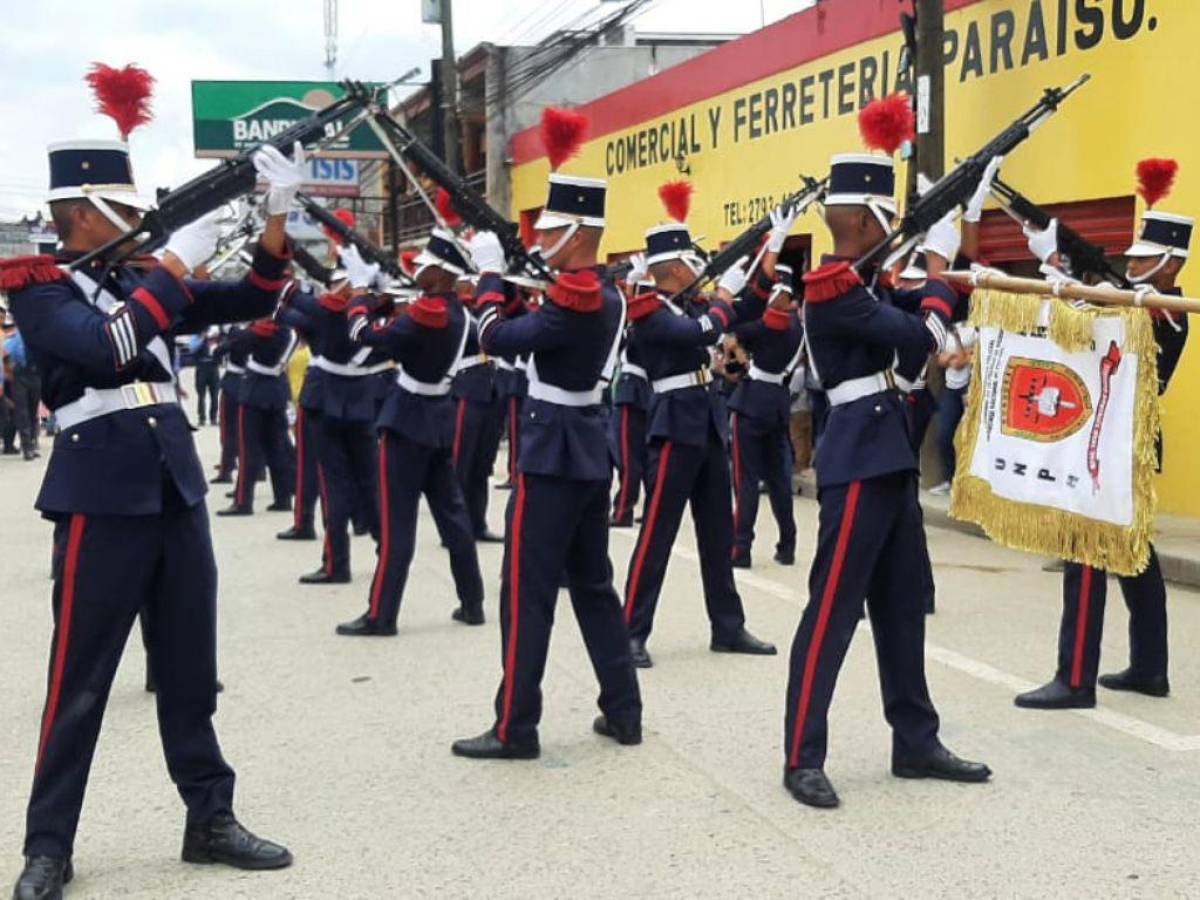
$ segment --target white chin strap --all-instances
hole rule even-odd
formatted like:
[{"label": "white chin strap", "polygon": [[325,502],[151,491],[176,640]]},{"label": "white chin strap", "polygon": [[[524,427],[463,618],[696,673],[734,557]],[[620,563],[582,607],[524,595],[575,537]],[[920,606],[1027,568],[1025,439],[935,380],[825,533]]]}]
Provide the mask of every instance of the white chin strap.
[{"label": "white chin strap", "polygon": [[1154,267],[1142,275],[1135,277],[1126,272],[1127,279],[1133,284],[1142,284],[1147,282],[1155,276],[1170,262],[1172,255],[1170,251],[1163,253],[1158,262]]},{"label": "white chin strap", "polygon": [[895,213],[884,209],[878,202],[869,200],[866,205],[874,215],[880,224],[886,234],[891,232],[892,227],[891,223]]},{"label": "white chin strap", "polygon": [[693,253],[686,253],[679,257],[680,261],[687,267],[694,277],[699,277],[703,271],[705,266],[704,261],[697,255]]},{"label": "white chin strap", "polygon": [[562,237],[551,247],[542,249],[542,259],[548,264],[565,246],[568,241],[577,233],[581,226],[580,222],[572,222],[567,228]]},{"label": "white chin strap", "polygon": [[103,198],[97,195],[90,194],[86,194],[86,199],[93,205],[115,226],[122,232],[129,231],[130,227],[129,223],[122,219],[108,204]]}]

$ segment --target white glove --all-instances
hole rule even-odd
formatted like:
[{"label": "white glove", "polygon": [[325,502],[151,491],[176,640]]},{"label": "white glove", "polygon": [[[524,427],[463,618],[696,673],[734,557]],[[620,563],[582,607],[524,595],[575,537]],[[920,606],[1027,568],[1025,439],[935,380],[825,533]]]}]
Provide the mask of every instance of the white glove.
[{"label": "white glove", "polygon": [[957,215],[957,209],[953,209],[931,227],[927,233],[924,244],[926,250],[936,253],[948,263],[952,263],[957,256],[961,245],[961,235],[956,221]]},{"label": "white glove", "polygon": [[253,155],[253,162],[260,177],[268,182],[268,186],[265,202],[267,216],[283,215],[288,212],[300,187],[308,175],[307,161],[302,145],[297,141],[293,146],[292,156],[290,160],[272,145],[266,145]]},{"label": "white glove", "polygon": [[778,206],[769,213],[772,227],[767,244],[767,252],[778,253],[782,250],[789,234],[799,215],[799,209],[793,204],[786,209]]},{"label": "white glove", "polygon": [[221,236],[223,209],[219,209],[204,216],[172,233],[163,251],[173,255],[191,272],[206,262],[212,257]]},{"label": "white glove", "polygon": [[492,273],[499,274],[504,272],[506,268],[505,255],[498,237],[494,232],[486,231],[479,231],[471,238],[468,244],[468,248],[473,264],[479,273]]},{"label": "white glove", "polygon": [[737,297],[745,287],[748,277],[744,267],[748,261],[749,257],[742,257],[732,266],[724,272],[718,283],[718,289],[726,291],[731,297]]},{"label": "white glove", "polygon": [[339,254],[342,267],[352,288],[357,289],[367,289],[373,284],[380,271],[380,266],[376,264],[369,264],[363,260],[355,245],[347,245],[340,250]]},{"label": "white glove", "polygon": [[1041,231],[1031,228],[1027,225],[1022,228],[1027,240],[1030,251],[1043,263],[1048,262],[1053,255],[1058,252],[1058,220],[1054,217],[1045,230]]},{"label": "white glove", "polygon": [[917,177],[917,192],[919,197],[923,197],[932,187],[934,183],[930,178],[923,173],[918,172]]},{"label": "white glove", "polygon": [[634,286],[648,275],[648,265],[646,256],[642,253],[636,253],[628,259],[631,267],[626,277],[626,284],[629,286]]},{"label": "white glove", "polygon": [[981,219],[983,207],[1004,158],[1003,156],[997,156],[992,158],[985,169],[978,186],[967,205],[963,215],[964,221],[968,223],[978,223]]}]

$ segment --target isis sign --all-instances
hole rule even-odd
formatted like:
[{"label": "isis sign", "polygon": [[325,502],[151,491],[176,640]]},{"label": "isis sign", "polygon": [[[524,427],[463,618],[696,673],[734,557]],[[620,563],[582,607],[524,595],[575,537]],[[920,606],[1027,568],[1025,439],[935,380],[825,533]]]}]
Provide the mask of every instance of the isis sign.
[{"label": "isis sign", "polygon": [[[292,125],[337,100],[345,93],[338,84],[330,82],[224,81],[192,81],[194,149],[198,158],[228,158],[272,138]],[[321,153],[325,157],[354,159],[386,157],[386,152],[368,126],[362,124]]]}]

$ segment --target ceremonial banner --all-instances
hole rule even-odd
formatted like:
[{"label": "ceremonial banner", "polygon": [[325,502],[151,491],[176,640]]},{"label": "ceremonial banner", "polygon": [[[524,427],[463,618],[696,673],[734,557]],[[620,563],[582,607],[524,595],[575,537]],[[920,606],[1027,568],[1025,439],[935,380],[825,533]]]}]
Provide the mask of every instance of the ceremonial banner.
[{"label": "ceremonial banner", "polygon": [[1054,556],[1127,575],[1140,573],[1147,565],[1155,504],[1153,485],[1159,420],[1155,342],[1147,311],[1076,308],[1063,301],[977,290],[972,302],[972,323],[980,329],[967,408],[956,441],[959,464],[952,495],[951,515],[980,525],[992,539],[1006,546]]}]

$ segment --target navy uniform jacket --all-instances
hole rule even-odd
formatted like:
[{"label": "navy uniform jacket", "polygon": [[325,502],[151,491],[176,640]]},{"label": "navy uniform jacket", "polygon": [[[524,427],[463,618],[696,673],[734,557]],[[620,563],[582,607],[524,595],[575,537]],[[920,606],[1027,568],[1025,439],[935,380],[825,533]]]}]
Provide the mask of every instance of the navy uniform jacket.
[{"label": "navy uniform jacket", "polygon": [[[248,352],[247,366],[238,399],[243,405],[253,408],[272,411],[286,410],[290,400],[290,386],[285,367],[297,347],[298,337],[290,327],[273,320],[258,320],[248,327],[237,331],[233,338],[234,343],[244,345]],[[278,374],[269,374],[255,370],[255,365],[269,369],[283,368]]]},{"label": "navy uniform jacket", "polygon": [[[506,301],[503,282],[497,274],[484,273],[477,289],[481,309],[481,346],[490,355],[530,354],[530,365],[542,382],[569,392],[588,392],[600,386],[620,331],[625,309],[624,299],[598,266],[576,272],[563,272],[547,293],[547,301],[536,311],[516,318],[502,319],[500,309]],[[518,470],[524,473],[582,480],[609,480],[611,476],[607,409],[600,403],[583,407],[569,406],[526,397],[522,410]]]},{"label": "navy uniform jacket", "polygon": [[[293,329],[309,348],[311,357],[316,357],[317,324],[313,317],[302,311],[299,304],[294,301],[299,297],[313,297],[297,282],[293,282],[281,298],[281,305],[276,315],[277,320]],[[323,391],[323,371],[310,363],[306,369],[297,401],[298,405],[305,409],[319,412]]]},{"label": "navy uniform jacket", "polygon": [[[809,359],[825,392],[851,380],[892,371],[897,354],[926,357],[938,347],[934,332],[921,317],[904,311],[892,304],[887,288],[868,289],[846,261],[827,257],[820,268],[805,275],[804,327]],[[918,463],[911,445],[903,400],[896,390],[885,390],[831,408],[815,460],[819,487],[829,487],[900,471],[917,471]],[[920,306],[921,312],[935,315],[943,322],[949,321],[954,307],[937,286],[945,284],[931,280],[933,287]]]},{"label": "navy uniform jacket", "polygon": [[[81,398],[87,389],[108,389],[138,381],[173,384],[174,372],[155,355],[160,335],[169,352],[175,334],[198,333],[212,325],[244,320],[271,313],[289,261],[258,248],[250,273],[240,282],[180,281],[161,267],[118,266],[104,284],[113,298],[124,303],[106,313],[90,302],[90,295],[57,265],[70,258],[28,257],[0,263],[0,288],[9,293],[11,308],[28,350],[41,370],[43,399],[51,411]],[[200,503],[207,486],[185,414],[178,404],[161,404],[114,412],[63,430],[56,438],[36,507],[50,518],[72,513],[103,515],[150,515],[162,512],[163,478],[168,476],[187,505]],[[102,265],[86,267],[93,280],[103,277]]]},{"label": "navy uniform jacket", "polygon": [[[470,402],[487,405],[496,398],[496,373],[494,365],[489,362],[468,366],[456,372],[453,379],[452,394],[456,399],[464,399]],[[467,358],[479,356],[482,352],[479,341],[479,332],[478,323],[468,310],[469,330],[463,357]]]},{"label": "navy uniform jacket", "polygon": [[[221,383],[221,389],[230,392],[235,401],[240,394],[240,387],[246,362],[248,358],[248,347],[238,343],[232,338],[238,329],[234,328],[222,335],[219,351],[226,361],[226,367],[222,374]],[[234,371],[229,367],[237,367],[238,371]]]},{"label": "navy uniform jacket", "polygon": [[[737,327],[735,332],[741,344],[751,357],[753,368],[741,379],[728,403],[729,408],[741,414],[762,420],[774,426],[786,428],[790,421],[791,400],[789,390],[789,377],[799,359],[803,336],[803,331],[797,311],[768,309],[762,319]],[[758,380],[753,377],[754,368],[782,377],[778,384],[768,380]]]},{"label": "navy uniform jacket", "polygon": [[624,365],[625,361],[646,369],[640,348],[634,345],[630,338],[631,333],[627,332],[623,351],[622,370],[614,393],[614,404],[618,406],[630,406],[645,412],[649,411],[653,399],[652,390],[647,379],[639,373],[633,373],[625,370]]},{"label": "navy uniform jacket", "polygon": [[[657,293],[638,296],[630,304],[631,337],[630,347],[644,362],[651,383],[668,377],[709,370],[711,358],[709,347],[716,344],[725,330],[736,323],[750,321],[761,315],[770,290],[770,283],[761,272],[745,296],[732,305],[715,299],[709,305],[685,301],[683,309]],[[650,439],[659,438],[690,446],[705,446],[712,427],[724,444],[728,442],[728,422],[724,397],[702,383],[691,387],[653,394],[646,433]]]},{"label": "navy uniform jacket", "polygon": [[[464,330],[467,326],[467,314],[455,292],[448,292],[423,296],[401,308],[397,315],[387,320],[370,321],[369,308],[355,301],[350,310],[350,337],[361,345],[379,349],[396,362],[407,375],[423,384],[438,385],[448,380],[461,348]],[[454,405],[449,395],[431,396],[414,393],[397,384],[389,393],[377,420],[378,428],[392,431],[415,443],[436,448],[449,448],[453,443]]]},{"label": "navy uniform jacket", "polygon": [[[1188,314],[1152,311],[1152,320],[1155,340],[1159,350],[1157,357],[1157,365],[1160,395],[1165,392],[1176,369],[1188,338]],[[1164,293],[1171,296],[1182,296],[1182,290],[1177,287]]]}]

